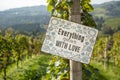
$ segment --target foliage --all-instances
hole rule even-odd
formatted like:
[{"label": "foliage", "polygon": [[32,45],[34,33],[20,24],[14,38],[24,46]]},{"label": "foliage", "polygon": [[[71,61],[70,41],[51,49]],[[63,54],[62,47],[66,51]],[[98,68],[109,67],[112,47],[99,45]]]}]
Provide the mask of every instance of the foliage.
[{"label": "foliage", "polygon": [[119,10],[120,6],[120,1],[110,1],[112,2],[107,2],[102,4],[94,5],[95,10],[94,11],[92,14],[95,16],[101,17],[102,16],[106,18],[115,18],[120,17],[120,13],[119,15],[120,11],[120,8]]},{"label": "foliage", "polygon": [[103,62],[103,64],[105,60],[105,64],[107,61],[108,65],[111,63],[117,66],[120,66],[120,62],[119,64],[120,60],[119,56],[120,54],[120,31],[117,32],[116,31],[113,35],[109,36],[105,37],[107,36],[105,36],[98,38],[97,42],[96,42],[93,54],[93,59],[94,59],[99,62]]},{"label": "foliage", "polygon": [[[102,62],[104,66],[105,67],[108,62],[108,64],[111,63],[113,61],[113,57],[112,57],[114,54],[115,58],[115,62],[112,63],[118,65],[119,63],[119,56],[118,58],[119,52],[119,45],[118,47],[119,42],[116,43],[116,42],[115,38],[113,38],[112,34],[116,35],[113,30],[112,27],[108,27],[108,26],[104,24],[105,20],[103,17],[97,17],[99,18],[95,21],[97,21],[98,29],[102,31],[105,34],[110,34],[112,35],[107,38],[108,37],[99,37],[99,38],[95,46],[93,58],[94,59],[98,62]],[[66,4],[69,2],[66,0],[57,0],[59,1],[55,0],[54,1],[52,0],[48,0],[48,11],[50,11],[52,15],[53,16],[65,19],[69,20],[68,19],[69,15],[67,15],[65,14],[69,14],[69,9],[71,6],[73,2],[70,0],[69,3],[70,4]],[[93,10],[93,7],[89,4],[90,0],[83,0],[79,3],[81,4],[81,9],[82,9],[80,13],[82,15],[82,19],[81,19],[83,23],[83,24],[91,26],[91,25],[93,26],[94,25],[94,21],[92,17],[88,12]],[[94,66],[87,65],[83,65],[83,75],[82,75],[84,80],[89,80],[87,79],[92,80],[107,80],[106,78],[102,76],[98,69],[93,67]],[[53,65],[57,62],[61,63],[62,65],[63,63],[60,62],[60,59],[55,59],[56,61],[51,61],[54,63],[51,65],[50,66],[47,75],[47,80],[52,79],[56,79],[60,78],[61,75],[58,76],[59,71],[60,72],[58,67],[62,67],[61,68],[64,66],[57,66]],[[66,76],[68,80],[70,78]],[[115,50],[115,53],[112,51]],[[115,54],[116,52],[117,56]],[[69,71],[70,70],[66,71],[69,72]],[[117,38],[119,37],[118,35]],[[55,71],[57,70],[58,72]],[[63,79],[58,79],[61,80]],[[61,7],[62,6],[64,7]],[[64,71],[64,68],[63,69]],[[89,75],[91,76],[88,76]]]},{"label": "foliage", "polygon": [[104,25],[108,26],[112,26],[110,27],[116,32],[118,30],[119,30],[120,25],[119,21],[120,23],[120,17],[116,17],[118,18],[107,18],[104,24]]},{"label": "foliage", "polygon": [[7,29],[5,28],[11,27],[15,30],[18,30],[16,31],[27,33],[27,32],[29,33],[37,31],[41,32],[45,32],[45,28],[44,30],[43,26],[48,24],[50,17],[50,15],[46,8],[47,7],[42,5],[40,6],[27,7],[19,8],[11,9],[3,11],[0,11],[0,28]]},{"label": "foliage", "polygon": [[[0,29],[0,74],[1,80],[3,79],[5,80],[6,78],[12,80],[38,80],[42,77],[43,80],[47,80],[45,79],[51,80],[51,78],[56,77],[56,79],[60,78],[64,80],[65,79],[69,79],[69,67],[68,62],[66,59],[65,61],[61,58],[56,57],[52,58],[50,62],[49,63],[49,67],[47,64],[49,58],[45,55],[42,59],[38,56],[40,52],[39,50],[42,44],[44,38],[38,35],[37,38],[32,37],[21,34],[15,34],[11,28],[4,32]],[[113,31],[114,29],[114,34],[109,37],[103,36],[99,37],[94,48],[93,56],[91,60],[96,62],[90,65],[83,65],[83,75],[82,75],[84,80],[119,80],[120,71],[119,66],[120,68],[120,40],[119,21],[119,14],[117,14],[118,19],[113,17],[111,18],[107,18],[103,16],[105,19],[105,24],[103,19],[103,22],[101,17],[101,13],[106,16],[106,14],[110,14],[109,16],[107,15],[107,17],[115,16],[116,18],[116,12],[115,13],[111,12],[113,11],[119,11],[120,10],[115,8],[120,8],[119,7],[119,5],[115,5],[113,1],[114,7],[111,7],[112,10],[110,11],[109,5],[107,7],[101,6],[104,8],[95,8],[95,10],[100,10],[98,15],[100,15],[98,22],[102,25],[102,29],[105,30],[104,26],[110,26]],[[31,15],[29,16],[23,16],[19,15],[19,17],[13,12],[18,12],[18,11],[19,10],[17,9],[12,10],[14,11],[10,10],[4,12],[0,12],[1,23],[3,28],[5,24],[8,25],[12,24],[14,28],[18,27],[20,27],[16,29],[24,28],[20,26],[33,26],[31,28],[32,30],[35,24],[37,28],[38,27],[42,27],[37,23],[31,23],[31,21],[29,22],[23,23],[24,21],[19,20],[21,19],[21,18],[26,20],[25,18],[32,20],[33,18],[34,17],[29,18]],[[54,16],[61,17],[65,19],[68,19],[68,10],[71,6],[73,2],[64,2],[68,0],[64,0],[57,5],[53,6],[53,3],[54,3],[55,5],[57,0],[48,0],[51,1],[55,1],[51,3],[51,8],[52,12],[55,6],[55,9]],[[82,16],[82,20],[85,25],[90,25],[92,24],[88,24],[92,22],[92,17],[90,17],[91,15],[86,11],[91,11],[92,9],[89,4],[89,0],[82,0],[84,1],[80,3],[83,5],[82,8],[81,14]],[[50,21],[49,20],[49,18],[47,18],[42,15],[42,19],[41,18],[39,18],[44,21],[39,23],[43,23],[46,24],[45,22]],[[22,22],[22,24],[21,23],[16,25],[12,23],[14,23],[14,21],[18,22]],[[35,16],[35,20],[39,21],[38,16]],[[38,14],[32,14],[32,17],[33,16]],[[48,66],[47,71],[45,70],[47,66]],[[67,6],[63,7],[63,5],[64,4]],[[7,19],[8,24],[5,22]],[[21,8],[19,12],[22,12]],[[106,11],[110,12],[108,13],[104,12]],[[26,7],[25,11],[28,10]],[[34,11],[32,11],[36,13],[38,12]],[[38,15],[42,14],[40,12]],[[5,20],[5,17],[9,17],[7,18]],[[105,65],[104,65],[106,62],[107,66]],[[57,72],[58,73],[60,74],[58,76]],[[33,12],[29,12],[29,14],[31,13]],[[27,27],[25,28],[27,31]],[[106,66],[106,70],[104,67]],[[114,10],[112,9],[116,9],[117,10]],[[35,31],[32,32],[35,33]],[[56,65],[60,64],[59,65],[59,66]],[[18,68],[15,67],[18,66]],[[62,9],[64,10],[59,10]],[[88,20],[90,21],[85,21]],[[100,26],[99,29],[101,28]],[[45,62],[46,64],[43,63]]]},{"label": "foliage", "polygon": [[111,26],[104,26],[102,29],[102,33],[104,34],[111,35],[115,32],[114,31]]},{"label": "foliage", "polygon": [[[113,3],[112,2],[108,4],[107,3],[105,9],[109,11],[105,13],[107,14],[105,15],[113,16],[111,17],[116,16],[120,16],[119,12],[120,13],[119,5],[120,7],[120,1],[117,1]],[[113,14],[113,12],[114,12],[114,13]]]},{"label": "foliage", "polygon": [[[114,66],[114,64],[108,64],[110,65],[106,68],[108,69],[105,69],[103,64],[94,60],[92,60],[90,64],[91,65],[95,68],[96,68],[100,71],[97,72],[100,73],[101,77],[100,77],[96,80],[119,80],[120,78],[119,74],[120,76],[120,74],[119,70],[120,72],[120,68],[118,66]],[[93,78],[93,80],[94,80],[94,79]]]},{"label": "foliage", "polygon": [[105,21],[103,17],[99,17],[98,16],[94,17],[95,22],[96,21],[98,31],[99,30],[101,30],[103,26],[103,24]]},{"label": "foliage", "polygon": [[[39,42],[40,40],[35,38],[29,37],[31,36],[26,36],[21,34],[13,35],[13,33],[14,33],[12,28],[8,28],[5,32],[5,35],[2,35],[3,32],[0,33],[0,72],[2,71],[4,72],[3,76],[4,80],[6,80],[7,72],[7,67],[11,65],[12,64],[16,63],[17,68],[21,67],[19,66],[21,62],[21,66],[23,62],[23,60],[30,58],[31,57],[32,57],[33,54],[36,55],[40,53],[40,47],[42,46],[38,46],[42,44]],[[33,47],[34,46],[36,47]]]},{"label": "foliage", "polygon": [[[54,79],[59,80],[69,80],[69,65],[67,60],[67,62],[66,64],[66,60],[65,60],[62,58],[54,57],[53,60],[50,61],[46,77],[47,79],[48,80],[56,80]],[[51,12],[51,15],[57,17],[64,19],[67,19],[68,21],[69,15],[69,10],[71,7],[73,3],[72,0],[57,0],[59,1],[55,0],[47,0],[48,4],[48,11]],[[81,7],[80,5],[81,9],[80,13],[81,15],[81,19],[83,24],[89,26],[96,27],[96,24],[93,19],[92,15],[91,15],[87,12],[93,11],[93,8],[91,4],[90,5],[90,0],[82,0],[80,3]],[[87,75],[85,72],[83,77],[85,77]],[[84,70],[86,71],[85,68]],[[92,77],[91,79],[93,79]]]},{"label": "foliage", "polygon": [[114,32],[113,37],[114,43],[112,48],[110,52],[111,54],[111,58],[114,58],[114,64],[118,66],[120,66],[120,55],[119,57],[120,53],[120,31],[119,31],[115,33]]},{"label": "foliage", "polygon": [[[47,74],[45,78],[47,80],[65,80],[69,79],[69,66],[68,62],[69,64],[68,60],[66,60],[62,58],[56,56],[55,55],[49,63],[49,66],[47,68],[47,73],[46,71]],[[44,80],[44,79],[43,78],[43,80]]]},{"label": "foliage", "polygon": [[[47,0],[48,4],[48,6],[47,7],[49,12],[51,12],[51,15],[57,17],[68,20],[69,18],[69,10],[73,3],[72,0],[57,0],[59,1],[55,0]],[[90,5],[90,0],[82,0],[80,3],[81,7],[81,11],[80,12],[81,16],[82,24],[93,27],[96,27],[96,23],[95,23],[93,18],[91,14],[89,12],[93,11],[93,8],[91,4]]]},{"label": "foliage", "polygon": [[82,73],[83,80],[108,80],[102,75],[101,74],[97,68],[95,68],[91,65],[85,65],[84,63],[83,68],[83,72],[82,70],[83,74]]},{"label": "foliage", "polygon": [[[69,67],[68,62],[69,64],[68,60],[66,60],[62,58],[56,56],[55,55],[49,63],[49,66],[47,68],[46,77],[43,77],[43,80],[69,80]],[[92,66],[91,65],[87,65],[83,64],[83,70],[82,71],[83,75],[82,73],[83,80],[89,80],[87,79],[91,80],[95,80],[102,79],[106,80],[105,77],[102,76],[97,68],[95,68]]]},{"label": "foliage", "polygon": [[119,31],[119,27],[120,23],[119,24],[120,20],[120,13],[119,15],[120,11],[120,8],[119,10],[120,6],[120,1],[110,1],[112,2],[107,2],[102,4],[94,5],[94,12],[90,13],[94,16],[94,20],[96,21],[97,25],[97,29],[101,30],[103,34],[103,35],[107,33],[107,35],[111,35],[116,32]]},{"label": "foliage", "polygon": [[[40,55],[36,55],[38,56],[34,55],[32,58],[25,60],[24,60],[23,64],[20,68],[16,68],[15,64],[11,65],[7,68],[8,72],[7,70],[7,80],[41,80],[42,76],[44,76],[46,73],[46,69],[48,65],[48,60],[52,57],[49,55],[42,54]],[[2,79],[1,76],[2,78],[2,74],[1,72],[0,78],[0,80],[2,80]]]}]

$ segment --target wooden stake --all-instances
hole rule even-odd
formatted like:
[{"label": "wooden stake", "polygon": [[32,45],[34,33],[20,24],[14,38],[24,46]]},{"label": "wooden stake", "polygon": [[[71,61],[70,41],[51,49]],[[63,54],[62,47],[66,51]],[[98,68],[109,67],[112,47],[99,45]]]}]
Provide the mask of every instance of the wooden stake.
[{"label": "wooden stake", "polygon": [[[82,80],[82,63],[70,60],[70,80]],[[81,21],[80,8],[80,0],[72,0],[73,2],[73,4],[70,10],[70,14],[68,15],[70,16],[69,19],[69,20],[73,22],[80,23]]]}]

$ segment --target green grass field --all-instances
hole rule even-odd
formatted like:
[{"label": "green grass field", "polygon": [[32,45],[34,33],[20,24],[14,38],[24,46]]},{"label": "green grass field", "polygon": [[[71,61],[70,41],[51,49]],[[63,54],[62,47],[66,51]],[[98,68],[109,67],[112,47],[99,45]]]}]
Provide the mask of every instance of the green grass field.
[{"label": "green grass field", "polygon": [[[42,76],[44,76],[46,73],[46,69],[48,65],[48,63],[50,59],[51,56],[47,54],[40,54],[42,55],[34,56],[30,59],[27,60],[22,63],[22,66],[21,64],[18,66],[21,66],[17,69],[16,65],[14,64],[10,66],[9,66],[7,70],[8,70],[7,73],[7,80],[40,80]],[[4,80],[1,78],[3,77],[3,73],[1,73],[0,76],[0,80]]]},{"label": "green grass field", "polygon": [[90,63],[94,68],[98,68],[98,69],[100,73],[101,75],[102,73],[102,77],[103,76],[108,80],[120,80],[120,68],[116,66],[110,65],[107,66],[109,67],[105,67],[102,63],[95,62],[97,61],[91,61],[91,63]]},{"label": "green grass field", "polygon": [[105,24],[113,28],[115,28],[119,26],[120,26],[120,17],[116,17],[118,18],[110,18],[106,19],[104,24]]},{"label": "green grass field", "polygon": [[[52,56],[48,54],[40,54],[42,55],[34,56],[31,58],[26,60],[21,64],[23,65],[19,64],[19,68],[17,68],[15,64],[12,65],[7,68],[8,72],[7,70],[7,80],[42,80],[40,79],[46,75],[46,68],[48,67],[48,63],[50,60]],[[108,66],[110,67],[104,68],[104,65],[101,63],[99,63],[95,61],[91,60],[90,66],[91,65],[95,68],[99,70],[99,72],[105,79],[106,80],[106,79],[109,80],[120,80],[120,69],[119,67],[115,67],[114,65],[114,67],[111,65]],[[3,80],[3,73],[0,73],[0,80]],[[97,79],[100,80],[102,79]]]}]

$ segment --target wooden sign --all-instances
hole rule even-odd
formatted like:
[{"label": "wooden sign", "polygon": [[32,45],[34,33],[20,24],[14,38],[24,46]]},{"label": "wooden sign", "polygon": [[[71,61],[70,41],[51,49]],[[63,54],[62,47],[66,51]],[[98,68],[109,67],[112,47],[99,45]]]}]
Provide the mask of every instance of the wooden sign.
[{"label": "wooden sign", "polygon": [[90,62],[90,58],[93,50],[93,47],[95,43],[98,32],[99,31],[93,28],[89,27],[79,24],[68,21],[61,19],[53,17],[52,17],[49,24],[46,35],[44,42],[42,46],[42,51],[48,53],[69,59],[80,62],[88,64]]}]

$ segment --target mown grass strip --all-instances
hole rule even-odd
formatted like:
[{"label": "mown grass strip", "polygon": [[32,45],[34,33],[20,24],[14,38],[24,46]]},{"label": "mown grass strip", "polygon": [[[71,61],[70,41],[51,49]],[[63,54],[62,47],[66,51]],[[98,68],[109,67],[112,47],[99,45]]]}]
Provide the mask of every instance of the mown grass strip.
[{"label": "mown grass strip", "polygon": [[95,61],[91,61],[91,63],[90,64],[94,67],[98,69],[99,69],[100,74],[106,78],[108,80],[120,80],[120,68],[116,66],[110,65],[109,65],[105,68],[106,67],[102,64]]},{"label": "mown grass strip", "polygon": [[[50,61],[51,56],[46,54],[40,54],[42,55],[34,56],[32,58],[25,60],[19,68],[16,68],[16,65],[10,65],[12,66],[8,68],[7,71],[7,80],[40,80],[40,78],[46,74],[46,69],[48,65],[49,59]],[[0,77],[1,77],[0,80],[2,80],[2,74]]]}]

